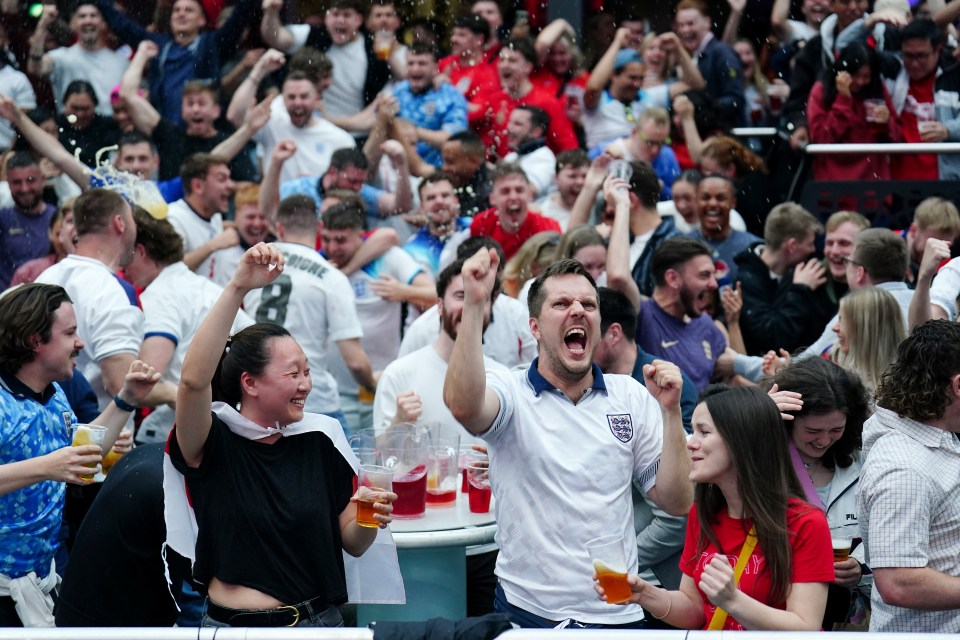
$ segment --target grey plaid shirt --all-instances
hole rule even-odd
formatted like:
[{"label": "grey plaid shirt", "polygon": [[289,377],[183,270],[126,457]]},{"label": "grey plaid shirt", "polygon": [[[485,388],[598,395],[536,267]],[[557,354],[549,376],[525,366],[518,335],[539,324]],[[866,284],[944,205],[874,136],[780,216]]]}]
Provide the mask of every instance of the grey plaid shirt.
[{"label": "grey plaid shirt", "polygon": [[[953,433],[902,417],[887,409],[879,408],[864,425],[864,450],[866,457],[861,473],[859,503],[861,532],[866,546],[867,565],[873,568],[929,568],[950,576],[960,576],[960,443]],[[873,607],[870,631],[960,633],[960,609],[944,611],[928,611],[904,608],[886,604],[875,585],[871,598]]]}]

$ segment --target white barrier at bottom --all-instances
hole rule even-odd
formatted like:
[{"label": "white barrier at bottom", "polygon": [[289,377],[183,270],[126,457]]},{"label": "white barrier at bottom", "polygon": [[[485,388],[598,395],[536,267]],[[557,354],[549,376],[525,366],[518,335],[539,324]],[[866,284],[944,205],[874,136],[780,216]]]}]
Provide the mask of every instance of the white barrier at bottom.
[{"label": "white barrier at bottom", "polygon": [[195,628],[75,628],[42,628],[0,629],[0,640],[215,640],[286,640],[309,639],[316,640],[373,640],[373,631],[368,628],[317,628],[313,627],[287,628],[215,628],[211,627]]}]

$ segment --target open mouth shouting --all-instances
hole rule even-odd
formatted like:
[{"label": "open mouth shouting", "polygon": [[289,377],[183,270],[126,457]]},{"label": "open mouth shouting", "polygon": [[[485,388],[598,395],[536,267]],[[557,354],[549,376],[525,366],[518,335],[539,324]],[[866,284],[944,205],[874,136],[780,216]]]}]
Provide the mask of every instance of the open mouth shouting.
[{"label": "open mouth shouting", "polygon": [[587,335],[585,329],[578,327],[568,329],[564,336],[564,343],[570,353],[576,356],[583,356],[587,351]]}]

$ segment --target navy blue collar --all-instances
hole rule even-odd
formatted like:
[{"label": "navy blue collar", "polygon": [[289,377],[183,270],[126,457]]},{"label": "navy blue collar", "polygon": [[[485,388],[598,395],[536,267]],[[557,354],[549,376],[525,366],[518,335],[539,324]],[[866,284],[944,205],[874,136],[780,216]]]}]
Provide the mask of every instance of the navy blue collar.
[{"label": "navy blue collar", "polygon": [[[528,378],[536,396],[546,390],[556,390],[557,388],[540,374],[538,370],[539,356],[533,360],[528,370]],[[603,373],[597,364],[593,362],[592,367],[593,376],[594,380],[591,388],[597,391],[607,392],[607,388],[604,382]]]},{"label": "navy blue collar", "polygon": [[53,384],[49,384],[41,393],[37,393],[13,375],[14,374],[0,373],[0,381],[5,389],[15,397],[21,399],[32,399],[42,404],[46,404],[53,396],[56,390]]}]

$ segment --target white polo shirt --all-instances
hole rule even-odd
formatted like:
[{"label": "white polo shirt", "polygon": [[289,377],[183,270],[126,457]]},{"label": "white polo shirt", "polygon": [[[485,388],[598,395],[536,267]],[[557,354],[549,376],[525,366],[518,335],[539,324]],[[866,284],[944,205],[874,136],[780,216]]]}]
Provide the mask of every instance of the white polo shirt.
[{"label": "white polo shirt", "polygon": [[285,259],[285,273],[264,288],[249,292],[244,299],[244,307],[256,321],[277,323],[285,327],[297,341],[307,356],[313,380],[313,387],[306,401],[305,411],[313,413],[334,413],[340,409],[337,383],[330,372],[328,349],[340,356],[335,343],[347,339],[362,338],[364,334],[357,314],[353,290],[346,276],[322,257],[316,250],[302,245],[278,242],[275,246],[283,252]]},{"label": "white polo shirt", "polygon": [[[204,218],[189,205],[183,198],[169,204],[167,219],[182,238],[184,242],[184,254],[188,253],[198,248],[221,233],[223,229],[223,223],[221,213],[216,213],[208,220]],[[196,270],[197,274],[210,278],[212,274],[212,262],[213,254],[203,261]]]},{"label": "white polo shirt", "polygon": [[[153,337],[162,337],[171,341],[175,346],[174,352],[162,375],[162,380],[175,385],[179,383],[184,359],[195,334],[222,292],[221,288],[208,279],[193,272],[181,261],[165,267],[142,293],[140,298],[144,314],[144,340]],[[158,405],[144,420],[137,434],[137,443],[165,442],[175,420],[175,410],[167,405]],[[230,333],[235,333],[253,324],[253,320],[241,309],[236,317]]]},{"label": "white polo shirt", "polygon": [[271,102],[271,116],[267,123],[255,134],[253,139],[262,145],[265,165],[269,159],[269,155],[278,142],[287,139],[293,139],[297,146],[297,152],[285,162],[281,170],[281,183],[305,176],[322,176],[327,172],[333,152],[342,148],[356,148],[356,140],[351,134],[316,114],[316,122],[303,128],[294,127],[280,95]]},{"label": "white polo shirt", "polygon": [[119,277],[98,260],[73,254],[47,269],[37,278],[37,282],[63,286],[72,301],[78,321],[78,335],[85,345],[77,359],[77,365],[97,395],[100,409],[105,409],[114,397],[105,390],[99,362],[111,356],[127,353],[138,355],[143,338],[144,316],[139,306],[134,287]]},{"label": "white polo shirt", "polygon": [[496,499],[497,541],[500,550],[496,572],[509,603],[549,620],[575,619],[587,623],[623,624],[643,619],[642,609],[637,605],[611,605],[600,600],[593,589],[593,568],[585,542],[604,535],[623,534],[628,571],[636,574],[637,564],[631,490],[633,481],[645,492],[654,486],[662,449],[663,428],[660,407],[641,384],[627,375],[603,375],[597,366],[593,366],[594,385],[576,405],[538,374],[536,359],[528,369],[507,372],[487,371],[487,385],[497,393],[502,407],[491,428],[480,436],[489,443],[491,485]]}]

